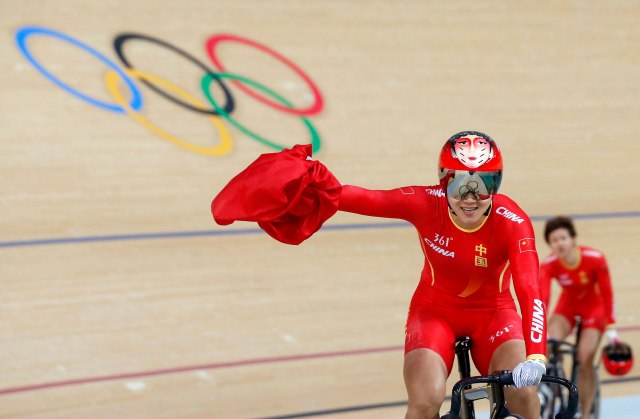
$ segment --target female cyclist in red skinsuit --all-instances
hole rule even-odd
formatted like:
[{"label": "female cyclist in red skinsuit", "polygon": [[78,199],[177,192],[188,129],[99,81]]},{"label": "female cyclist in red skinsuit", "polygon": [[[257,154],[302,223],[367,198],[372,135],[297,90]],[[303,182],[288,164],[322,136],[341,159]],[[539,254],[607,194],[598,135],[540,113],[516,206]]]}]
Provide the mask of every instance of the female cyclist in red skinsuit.
[{"label": "female cyclist in red skinsuit", "polygon": [[[535,388],[545,370],[546,332],[546,315],[539,284],[539,264],[531,222],[525,213],[508,197],[497,194],[502,175],[502,159],[499,149],[490,137],[480,132],[466,131],[453,135],[442,148],[439,163],[440,184],[436,186],[410,186],[384,191],[378,191],[340,184],[320,163],[309,158],[310,147],[296,146],[289,150],[262,156],[230,182],[212,202],[212,212],[218,224],[228,224],[236,220],[258,221],[266,232],[284,243],[298,244],[316,231],[337,209],[372,216],[403,219],[415,225],[425,257],[421,278],[411,302],[406,327],[404,374],[409,401],[406,418],[438,418],[440,408],[445,398],[445,385],[452,368],[455,339],[470,335],[473,342],[471,353],[475,365],[482,374],[499,370],[513,370],[515,388],[506,388],[505,394],[511,411],[531,419],[540,417],[540,407]],[[518,315],[510,289],[512,277],[522,317]]]},{"label": "female cyclist in red skinsuit", "polygon": [[[472,357],[481,374],[499,370],[513,370],[517,389],[507,389],[506,397],[512,412],[531,418],[539,417],[540,409],[534,386],[538,384],[544,371],[546,345],[545,310],[539,285],[539,268],[532,226],[526,214],[507,196],[496,194],[502,177],[502,161],[500,152],[491,137],[479,132],[468,131],[456,134],[447,141],[441,152],[439,166],[440,186],[411,186],[385,191],[369,190],[344,184],[337,209],[371,216],[404,219],[416,227],[425,258],[424,269],[411,302],[406,327],[404,374],[409,400],[406,418],[437,418],[445,396],[445,384],[452,368],[455,339],[469,334],[473,340]],[[510,290],[511,276],[523,317],[518,315]]]},{"label": "female cyclist in red skinsuit", "polygon": [[[543,300],[548,304],[550,293],[550,282],[553,277],[562,285],[562,292],[548,326],[549,336],[562,341],[575,326],[575,316],[581,316],[582,330],[577,353],[579,363],[578,386],[582,412],[590,412],[595,390],[595,373],[593,368],[596,351],[602,335],[607,327],[615,323],[613,295],[610,277],[605,257],[601,252],[587,247],[577,245],[575,228],[571,219],[566,217],[557,217],[547,221],[545,228],[545,239],[553,251],[542,263],[540,272]],[[610,343],[619,341],[615,329],[609,328],[606,334]]]}]

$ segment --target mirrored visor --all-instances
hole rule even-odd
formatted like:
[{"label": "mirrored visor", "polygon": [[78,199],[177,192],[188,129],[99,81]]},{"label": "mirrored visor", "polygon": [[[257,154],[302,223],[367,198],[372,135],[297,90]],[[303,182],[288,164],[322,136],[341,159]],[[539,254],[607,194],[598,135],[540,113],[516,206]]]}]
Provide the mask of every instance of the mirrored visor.
[{"label": "mirrored visor", "polygon": [[446,193],[448,197],[460,200],[465,199],[470,193],[476,199],[484,200],[489,198],[498,191],[500,184],[502,175],[502,171],[488,172],[464,171],[448,171],[446,177],[448,181],[446,188]]}]

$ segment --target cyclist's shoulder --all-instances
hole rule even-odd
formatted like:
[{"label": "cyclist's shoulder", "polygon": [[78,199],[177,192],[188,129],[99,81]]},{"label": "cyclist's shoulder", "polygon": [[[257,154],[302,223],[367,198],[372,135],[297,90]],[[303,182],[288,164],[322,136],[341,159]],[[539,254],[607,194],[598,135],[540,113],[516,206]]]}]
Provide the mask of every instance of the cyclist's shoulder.
[{"label": "cyclist's shoulder", "polygon": [[421,196],[425,196],[430,199],[441,200],[446,200],[445,193],[440,185],[431,185],[429,186],[412,186],[410,187],[418,192]]},{"label": "cyclist's shoulder", "polygon": [[501,208],[505,208],[504,209],[522,216],[528,217],[525,211],[511,198],[506,195],[500,194],[494,194],[493,197],[493,204],[497,210]]},{"label": "cyclist's shoulder", "polygon": [[505,195],[499,194],[495,194],[493,198],[492,206],[499,224],[502,224],[509,227],[518,227],[520,226],[529,228],[532,225],[529,217],[523,209],[512,199]]},{"label": "cyclist's shoulder", "polygon": [[601,260],[605,258],[604,253],[596,249],[590,247],[584,246],[579,246],[579,248],[583,258],[590,259],[594,259]]},{"label": "cyclist's shoulder", "polygon": [[559,258],[554,254],[552,253],[548,255],[541,261],[541,265],[546,266],[551,266],[557,263],[558,263]]}]

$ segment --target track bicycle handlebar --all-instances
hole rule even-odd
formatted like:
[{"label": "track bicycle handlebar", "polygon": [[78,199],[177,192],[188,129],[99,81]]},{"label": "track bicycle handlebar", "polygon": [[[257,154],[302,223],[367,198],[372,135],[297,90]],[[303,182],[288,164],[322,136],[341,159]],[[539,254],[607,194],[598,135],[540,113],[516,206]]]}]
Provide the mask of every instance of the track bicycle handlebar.
[{"label": "track bicycle handlebar", "polygon": [[[458,419],[460,414],[462,394],[463,389],[467,386],[474,384],[497,384],[503,386],[509,386],[514,385],[511,371],[505,371],[488,376],[479,376],[462,379],[455,384],[452,391],[451,400],[451,410],[440,419]],[[578,393],[576,385],[572,382],[568,380],[553,376],[543,375],[540,382],[553,383],[563,386],[569,390],[569,397],[567,407],[558,413],[555,417],[557,419],[569,419],[574,417],[578,407]]]}]

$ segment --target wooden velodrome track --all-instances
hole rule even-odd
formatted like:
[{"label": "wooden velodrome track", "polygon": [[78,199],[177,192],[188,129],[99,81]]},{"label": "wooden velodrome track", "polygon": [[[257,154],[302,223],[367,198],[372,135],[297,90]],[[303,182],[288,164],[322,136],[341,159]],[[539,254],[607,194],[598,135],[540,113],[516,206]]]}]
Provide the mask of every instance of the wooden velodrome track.
[{"label": "wooden velodrome track", "polygon": [[[383,1],[143,1],[105,0],[100,2],[0,0],[1,53],[0,278],[0,418],[236,418],[321,416],[376,418],[403,417],[402,343],[406,311],[421,270],[421,251],[413,229],[399,222],[338,213],[313,237],[298,247],[279,244],[251,224],[215,225],[208,209],[211,200],[227,181],[262,153],[275,151],[224,119],[210,119],[167,100],[136,80],[144,102],[140,115],[189,144],[215,149],[214,157],[167,142],[132,118],[83,101],[48,80],[26,59],[25,51],[61,82],[106,104],[116,104],[103,79],[118,59],[112,43],[118,34],[132,32],[163,40],[213,68],[204,43],[215,34],[236,34],[270,48],[267,52],[233,40],[220,41],[215,52],[230,73],[244,76],[276,91],[300,109],[318,103],[302,77],[268,51],[276,51],[304,71],[321,91],[325,107],[307,119],[321,137],[316,155],[343,182],[379,189],[436,182],[436,155],[446,137],[465,128],[492,134],[503,151],[506,167],[502,191],[515,199],[532,217],[538,235],[547,215],[576,214],[580,242],[606,252],[614,281],[620,336],[640,351],[640,291],[637,275],[640,205],[639,170],[640,3],[627,1],[489,2]],[[225,80],[236,107],[231,116],[246,128],[284,146],[309,142],[310,130],[301,117],[269,107]],[[199,85],[204,70],[166,47],[140,38],[127,41],[123,48],[136,69],[176,85],[203,104],[207,103]],[[605,397],[639,396],[637,365],[625,381],[609,381],[603,388]],[[70,38],[38,32],[29,25],[54,30]],[[541,237],[537,236],[540,257],[549,253]],[[223,90],[214,86],[213,95],[223,104]],[[15,37],[22,31],[24,52]],[[132,96],[121,82],[126,101]],[[221,140],[220,126],[230,134]]]}]

